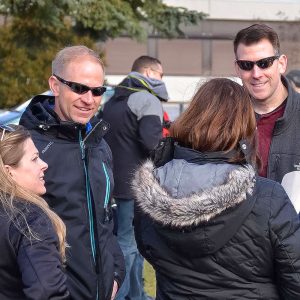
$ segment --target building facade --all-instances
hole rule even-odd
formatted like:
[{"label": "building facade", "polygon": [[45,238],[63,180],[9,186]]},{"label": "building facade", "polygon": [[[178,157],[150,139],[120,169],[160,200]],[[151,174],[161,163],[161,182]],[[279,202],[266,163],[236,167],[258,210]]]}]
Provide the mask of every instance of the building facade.
[{"label": "building facade", "polygon": [[123,37],[107,41],[104,46],[106,52],[107,66],[107,75],[119,75],[128,73],[135,58],[141,55],[147,54],[158,58],[163,62],[165,74],[171,76],[235,76],[234,68],[233,39],[236,33],[241,29],[256,23],[264,23],[272,27],[278,32],[281,43],[281,52],[286,54],[288,58],[288,70],[295,69],[300,69],[300,0],[279,0],[275,1],[265,0],[165,0],[164,2],[169,5],[186,7],[191,10],[206,12],[209,16],[198,25],[184,28],[185,38],[171,40],[150,36],[146,42],[139,43],[127,37]]}]

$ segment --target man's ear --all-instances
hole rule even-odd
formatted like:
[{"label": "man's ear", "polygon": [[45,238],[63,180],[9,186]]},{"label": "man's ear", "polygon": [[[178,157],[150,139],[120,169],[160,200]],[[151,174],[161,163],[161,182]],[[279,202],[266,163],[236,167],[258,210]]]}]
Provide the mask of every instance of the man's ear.
[{"label": "man's ear", "polygon": [[151,76],[151,69],[149,67],[145,67],[143,70],[143,72],[141,74],[148,78],[152,77]]},{"label": "man's ear", "polygon": [[280,74],[284,74],[286,70],[287,66],[287,56],[283,54],[279,57],[278,62],[279,70]]},{"label": "man's ear", "polygon": [[54,77],[56,76],[51,75],[48,81],[49,85],[50,88],[53,94],[53,96],[58,96],[59,94],[59,85],[58,80]]}]

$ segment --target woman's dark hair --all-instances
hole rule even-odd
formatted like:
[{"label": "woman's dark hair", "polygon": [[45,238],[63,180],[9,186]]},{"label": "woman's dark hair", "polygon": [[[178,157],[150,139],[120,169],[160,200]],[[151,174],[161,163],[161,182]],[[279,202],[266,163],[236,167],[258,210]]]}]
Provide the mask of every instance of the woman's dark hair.
[{"label": "woman's dark hair", "polygon": [[229,162],[240,163],[246,163],[246,158],[240,147],[239,142],[245,140],[248,145],[248,159],[253,166],[260,164],[257,155],[256,126],[256,120],[250,97],[244,88],[237,83],[229,79],[221,78],[217,78],[204,83],[199,89],[193,98],[188,108],[181,115],[170,127],[170,135],[183,146],[202,152],[212,152],[223,151],[228,152],[236,149],[236,153]]}]

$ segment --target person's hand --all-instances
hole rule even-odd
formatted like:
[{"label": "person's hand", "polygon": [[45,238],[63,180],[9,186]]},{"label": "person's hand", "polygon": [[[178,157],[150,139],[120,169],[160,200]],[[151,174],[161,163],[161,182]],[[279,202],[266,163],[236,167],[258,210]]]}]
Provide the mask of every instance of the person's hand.
[{"label": "person's hand", "polygon": [[112,293],[111,300],[114,300],[117,292],[118,290],[118,283],[114,280],[113,288]]}]

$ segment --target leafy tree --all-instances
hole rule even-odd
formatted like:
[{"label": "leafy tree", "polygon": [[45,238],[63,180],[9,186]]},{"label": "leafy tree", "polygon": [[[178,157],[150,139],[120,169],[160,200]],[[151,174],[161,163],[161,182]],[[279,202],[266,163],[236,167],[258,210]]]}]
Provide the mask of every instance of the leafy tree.
[{"label": "leafy tree", "polygon": [[[0,43],[0,67],[2,71],[0,73],[0,108],[9,108],[21,103],[28,99],[33,95],[40,93],[48,89],[48,79],[51,72],[51,62],[57,51],[67,45],[78,44],[84,44],[91,48],[95,48],[94,41],[87,37],[78,37],[68,30],[59,32],[61,40],[57,39],[49,38],[49,36],[43,36],[39,38],[41,44],[39,47],[37,41],[35,46],[23,46],[19,39],[15,39],[16,32],[13,26],[0,28],[1,45]],[[32,36],[37,34],[32,27],[33,32]]]},{"label": "leafy tree", "polygon": [[195,25],[207,15],[201,12],[190,11],[182,7],[170,7],[166,5],[160,0],[99,0],[78,0],[74,2],[73,9],[70,10],[70,14],[76,19],[76,26],[79,31],[88,32],[99,39],[104,40],[117,37],[125,33],[135,39],[144,40],[148,33],[157,33],[163,37],[172,38],[185,35],[179,25]]},{"label": "leafy tree", "polygon": [[124,34],[128,35],[137,40],[144,40],[149,33],[159,34],[163,37],[172,38],[183,35],[180,24],[189,25],[196,24],[206,15],[204,14],[182,8],[169,7],[159,0],[53,0],[0,0],[0,14],[3,18],[3,24],[0,28],[0,36],[1,40],[0,47],[0,107],[11,107],[48,88],[47,80],[51,71],[51,62],[56,52],[67,45],[76,44],[84,44],[100,52],[102,50],[96,48],[96,41],[104,41],[110,38],[115,38]]}]

